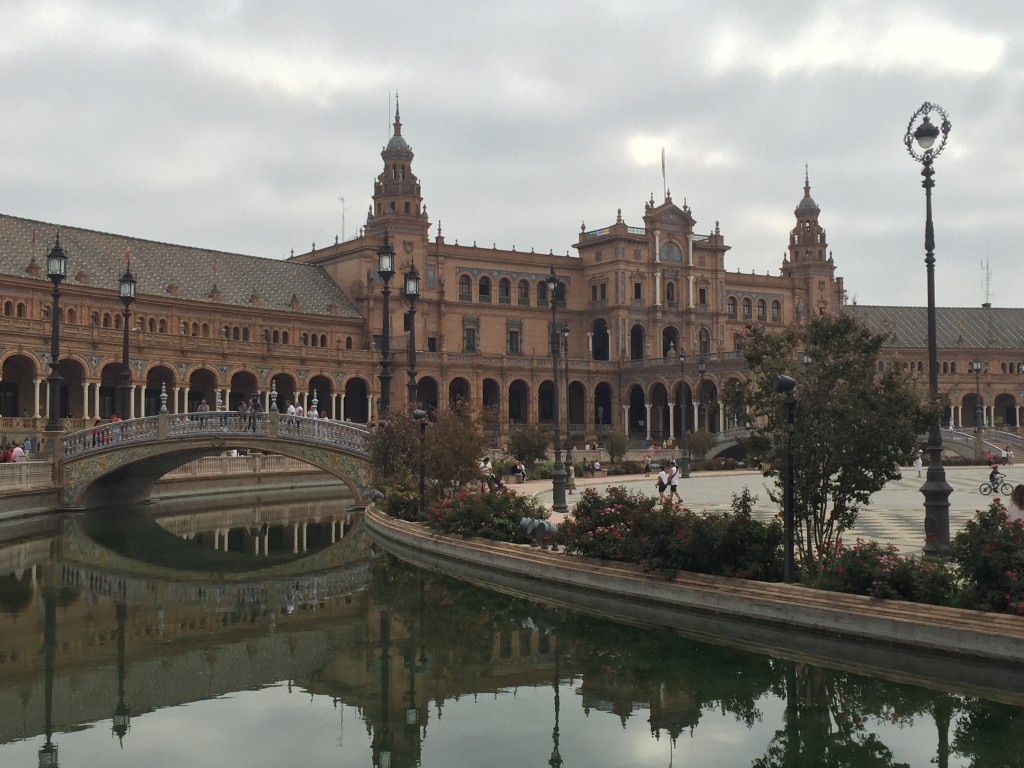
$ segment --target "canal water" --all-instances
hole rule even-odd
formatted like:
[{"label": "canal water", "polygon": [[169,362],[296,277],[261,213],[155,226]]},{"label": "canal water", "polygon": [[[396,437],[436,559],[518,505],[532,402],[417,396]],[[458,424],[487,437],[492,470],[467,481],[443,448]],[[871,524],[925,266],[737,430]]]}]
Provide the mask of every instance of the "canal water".
[{"label": "canal water", "polygon": [[[974,766],[981,768],[1024,765],[1024,691],[990,694],[874,678],[842,669],[842,658],[827,668],[697,641],[673,632],[625,626],[492,592],[409,567],[368,546],[359,520],[345,504],[323,499],[302,504],[265,498],[257,504],[235,503],[230,509],[168,512],[159,530],[148,523],[153,508],[9,526],[0,549],[0,766],[243,766],[251,768],[290,766],[588,766]],[[206,528],[188,530],[189,518]]]}]

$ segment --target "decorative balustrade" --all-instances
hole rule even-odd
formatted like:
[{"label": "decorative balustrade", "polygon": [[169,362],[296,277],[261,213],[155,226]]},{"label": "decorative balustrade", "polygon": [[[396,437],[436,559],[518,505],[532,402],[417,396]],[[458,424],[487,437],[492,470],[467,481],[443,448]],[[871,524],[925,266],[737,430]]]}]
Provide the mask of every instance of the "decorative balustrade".
[{"label": "decorative balustrade", "polygon": [[306,442],[343,448],[358,453],[366,453],[367,432],[364,427],[347,422],[265,413],[252,414],[223,411],[210,411],[149,417],[108,423],[65,434],[62,438],[62,456],[69,457],[107,450],[112,446],[123,444],[206,435],[229,434],[245,434],[290,442]]},{"label": "decorative balustrade", "polygon": [[21,461],[10,463],[0,464],[0,487],[5,491],[39,488],[52,486],[52,464],[48,461]]}]

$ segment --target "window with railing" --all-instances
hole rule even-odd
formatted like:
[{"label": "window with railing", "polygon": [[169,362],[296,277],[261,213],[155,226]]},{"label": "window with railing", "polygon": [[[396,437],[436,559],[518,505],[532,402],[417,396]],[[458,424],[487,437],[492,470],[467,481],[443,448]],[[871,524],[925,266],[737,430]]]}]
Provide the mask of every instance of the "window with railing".
[{"label": "window with railing", "polygon": [[781,305],[779,301],[773,301],[771,307],[771,320],[773,323],[777,323],[781,321]]},{"label": "window with railing", "polygon": [[502,278],[499,282],[498,287],[498,304],[511,305],[511,281],[506,278]]},{"label": "window with railing", "polygon": [[471,301],[471,281],[469,275],[463,275],[459,277],[458,288],[459,301]]},{"label": "window with railing", "polygon": [[752,319],[752,303],[750,299],[743,299],[742,305],[743,319],[748,320]]},{"label": "window with railing", "polygon": [[487,277],[481,277],[478,284],[478,301],[481,303],[491,303],[491,280]]},{"label": "window with railing", "polygon": [[766,322],[766,312],[767,308],[765,300],[759,300],[756,305],[757,319],[760,322]]},{"label": "window with railing", "polygon": [[727,317],[730,319],[736,319],[737,315],[737,302],[736,298],[730,296],[727,300],[726,306],[727,308]]},{"label": "window with railing", "polygon": [[523,280],[518,283],[518,306],[530,306],[530,288],[529,283],[525,280]]}]

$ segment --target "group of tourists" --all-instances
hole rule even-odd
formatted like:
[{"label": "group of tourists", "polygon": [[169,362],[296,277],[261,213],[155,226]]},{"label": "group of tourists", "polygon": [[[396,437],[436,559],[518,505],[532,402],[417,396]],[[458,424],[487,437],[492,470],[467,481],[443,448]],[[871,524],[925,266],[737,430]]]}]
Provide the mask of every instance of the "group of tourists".
[{"label": "group of tourists", "polygon": [[0,463],[8,463],[23,462],[28,460],[28,451],[25,446],[26,441],[22,442],[13,441],[7,443],[0,452]]},{"label": "group of tourists", "polygon": [[[679,479],[679,472],[676,460],[671,460],[667,468],[663,466],[659,471],[656,484],[658,492],[659,501],[671,501],[675,498],[682,503],[682,499],[678,489]],[[669,492],[666,499],[666,491]]]}]

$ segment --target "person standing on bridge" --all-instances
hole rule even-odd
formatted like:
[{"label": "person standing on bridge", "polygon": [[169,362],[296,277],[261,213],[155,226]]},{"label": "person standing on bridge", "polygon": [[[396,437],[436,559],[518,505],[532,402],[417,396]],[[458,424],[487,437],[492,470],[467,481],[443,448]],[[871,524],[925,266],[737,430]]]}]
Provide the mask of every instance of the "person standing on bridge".
[{"label": "person standing on bridge", "polygon": [[257,430],[257,415],[262,412],[262,407],[257,396],[252,396],[247,412],[248,417],[246,427],[246,431],[251,431],[255,433]]},{"label": "person standing on bridge", "polygon": [[198,420],[200,430],[206,430],[209,408],[209,407],[205,400],[206,399],[201,399],[200,403],[197,409],[199,413],[199,418]]}]

